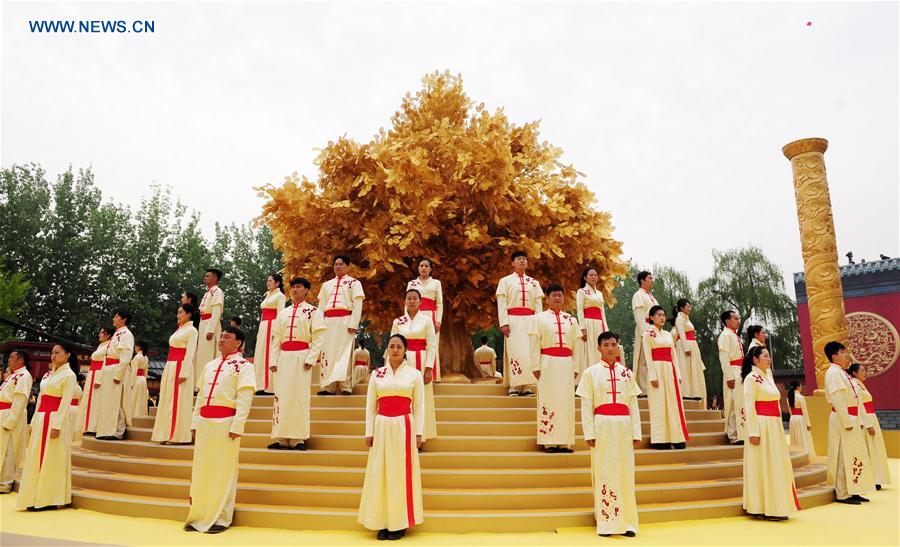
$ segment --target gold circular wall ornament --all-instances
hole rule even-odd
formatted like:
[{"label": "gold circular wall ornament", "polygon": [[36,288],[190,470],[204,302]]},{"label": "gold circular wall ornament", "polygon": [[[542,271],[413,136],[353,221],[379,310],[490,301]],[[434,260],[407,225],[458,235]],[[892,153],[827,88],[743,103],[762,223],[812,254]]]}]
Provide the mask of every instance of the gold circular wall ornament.
[{"label": "gold circular wall ornament", "polygon": [[883,316],[869,312],[855,312],[846,314],[846,319],[849,332],[849,343],[854,361],[866,366],[867,376],[872,377],[880,375],[888,371],[897,360],[900,355],[900,337],[896,328]]}]

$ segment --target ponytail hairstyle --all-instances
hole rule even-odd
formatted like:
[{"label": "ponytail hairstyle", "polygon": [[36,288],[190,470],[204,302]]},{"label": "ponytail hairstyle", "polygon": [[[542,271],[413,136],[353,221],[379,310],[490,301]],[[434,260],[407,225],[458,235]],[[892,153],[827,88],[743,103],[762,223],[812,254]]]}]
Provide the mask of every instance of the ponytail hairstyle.
[{"label": "ponytail hairstyle", "polygon": [[742,363],[741,374],[743,380],[752,370],[754,359],[758,359],[763,351],[767,350],[767,348],[760,346],[754,346],[746,354]]},{"label": "ponytail hairstyle", "polygon": [[762,331],[763,327],[759,325],[752,325],[747,328],[746,332],[747,340],[748,345],[755,339],[756,335]]},{"label": "ponytail hairstyle", "polygon": [[277,289],[284,294],[284,290],[283,275],[276,273],[272,273],[268,276],[271,277],[276,285]]},{"label": "ponytail hairstyle", "polygon": [[599,274],[599,271],[595,267],[591,266],[587,266],[583,271],[580,278],[580,288],[583,288],[587,286],[587,276],[590,271],[593,270]]},{"label": "ponytail hairstyle", "polygon": [[794,408],[795,400],[795,393],[796,389],[801,385],[796,381],[792,381],[787,387],[787,397],[789,402],[789,406],[792,410]]},{"label": "ponytail hairstyle", "polygon": [[855,375],[859,370],[861,366],[859,363],[852,363],[846,370],[847,373],[850,377],[855,378]]}]

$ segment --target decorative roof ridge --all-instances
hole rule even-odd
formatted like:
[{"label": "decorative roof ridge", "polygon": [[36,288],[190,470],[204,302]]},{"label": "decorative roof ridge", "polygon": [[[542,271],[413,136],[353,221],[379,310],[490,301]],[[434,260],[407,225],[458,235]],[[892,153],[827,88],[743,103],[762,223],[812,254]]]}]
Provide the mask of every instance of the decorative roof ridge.
[{"label": "decorative roof ridge", "polygon": [[[884,272],[889,271],[900,270],[900,258],[890,258],[885,260],[869,261],[863,263],[849,264],[840,266],[840,274],[841,278]],[[793,277],[795,283],[800,283],[805,282],[805,272],[796,272]]]}]

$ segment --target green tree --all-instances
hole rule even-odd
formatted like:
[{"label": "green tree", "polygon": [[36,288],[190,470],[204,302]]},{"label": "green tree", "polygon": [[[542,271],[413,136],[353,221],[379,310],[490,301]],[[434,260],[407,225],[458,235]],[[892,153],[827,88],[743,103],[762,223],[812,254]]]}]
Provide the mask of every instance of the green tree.
[{"label": "green tree", "polygon": [[[2,258],[0,258],[0,317],[13,318],[23,309],[25,302],[25,298],[29,289],[29,282],[24,278],[23,274],[18,272],[14,273],[8,271]],[[11,332],[7,327],[0,325],[0,343],[7,342],[10,338]]]}]

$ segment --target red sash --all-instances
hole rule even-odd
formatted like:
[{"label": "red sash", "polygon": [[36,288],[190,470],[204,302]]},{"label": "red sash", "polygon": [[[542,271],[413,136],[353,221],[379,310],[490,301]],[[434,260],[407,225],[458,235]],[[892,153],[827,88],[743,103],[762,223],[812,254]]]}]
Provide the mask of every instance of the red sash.
[{"label": "red sash", "polygon": [[201,313],[200,316],[201,320],[208,320],[212,318],[212,314],[210,313]]},{"label": "red sash", "polygon": [[413,499],[412,470],[412,439],[410,415],[411,409],[411,399],[406,397],[398,396],[386,396],[378,399],[378,414],[382,416],[391,417],[404,416],[405,444],[405,486],[408,524],[411,528],[415,523]]},{"label": "red sash", "polygon": [[186,348],[175,347],[169,346],[167,358],[167,362],[176,362],[176,367],[173,382],[173,394],[172,415],[170,429],[170,434],[169,441],[173,438],[176,425],[176,421],[178,412],[178,389],[180,373],[186,353]]},{"label": "red sash", "polygon": [[791,411],[791,415],[797,415],[802,416],[803,414],[802,408],[792,408]]},{"label": "red sash", "polygon": [[142,369],[138,369],[136,372],[136,376],[139,377],[145,377],[147,373],[148,372]]},{"label": "red sash", "polygon": [[651,357],[653,361],[658,361],[673,362],[672,348],[668,347],[660,347],[656,348],[651,348]]},{"label": "red sash", "polygon": [[542,348],[540,352],[543,355],[558,357],[571,357],[573,354],[572,350],[566,347],[557,346],[557,347]]},{"label": "red sash", "polygon": [[738,366],[738,367],[742,366],[743,362],[743,359],[738,359],[730,361],[730,365],[733,366]]},{"label": "red sash", "polygon": [[101,360],[92,360],[90,366],[90,371],[96,371],[101,369],[103,365],[103,361]]},{"label": "red sash", "polygon": [[758,416],[780,417],[781,415],[778,401],[756,401],[755,406],[756,412]]},{"label": "red sash", "polygon": [[[858,416],[858,407],[854,406],[853,407],[849,407],[847,408],[848,414],[854,416]],[[832,408],[832,412],[836,412],[836,408]]]},{"label": "red sash", "polygon": [[600,320],[602,321],[602,309],[598,307],[587,307],[583,309],[584,313],[584,317],[587,319]]},{"label": "red sash", "polygon": [[491,361],[479,361],[478,363],[481,365],[490,365],[491,363]]},{"label": "red sash", "polygon": [[201,407],[200,412],[201,417],[206,418],[222,418],[231,417],[236,415],[236,409],[230,407],[218,405],[206,405]]},{"label": "red sash", "polygon": [[77,407],[79,404],[79,399],[74,399],[74,397],[71,401],[70,406]]},{"label": "red sash", "polygon": [[281,349],[284,351],[300,351],[309,349],[309,343],[302,341],[296,341],[292,340],[281,343]]},{"label": "red sash", "polygon": [[674,389],[682,430],[686,441],[690,439],[683,408],[682,399],[680,393],[680,388],[678,378],[676,372],[672,354],[672,348],[668,347],[651,348],[651,360],[667,362],[672,366]]},{"label": "red sash", "polygon": [[430,311],[432,312],[437,310],[436,301],[433,299],[422,297],[420,307],[420,311]]},{"label": "red sash", "polygon": [[696,341],[696,335],[695,331],[691,330],[693,331],[686,331],[685,334],[685,339],[689,341]]},{"label": "red sash", "polygon": [[59,409],[61,401],[61,397],[42,395],[37,412],[41,412],[46,413],[42,421],[41,446],[39,464],[39,469],[41,468],[44,456],[51,418],[51,414]]},{"label": "red sash", "polygon": [[355,367],[356,366],[361,366],[365,367],[369,365],[368,364],[366,361],[358,360],[354,362]]},{"label": "red sash", "polygon": [[423,371],[423,365],[422,360],[423,356],[422,352],[426,350],[426,339],[419,339],[409,338],[407,341],[407,351],[415,352],[415,368],[421,372]]},{"label": "red sash", "polygon": [[411,399],[407,397],[397,396],[386,396],[378,399],[378,414],[382,416],[391,417],[396,417],[410,414],[411,410]]},{"label": "red sash", "polygon": [[352,311],[347,309],[328,309],[330,310],[325,310],[324,315],[327,318],[339,317],[343,317],[352,315]]},{"label": "red sash", "polygon": [[866,402],[864,403],[864,407],[867,413],[874,414],[875,412],[873,401],[869,401],[871,402]]},{"label": "red sash", "polygon": [[12,405],[10,402],[4,402],[0,401],[0,410],[4,410],[9,409],[13,406]]},{"label": "red sash", "polygon": [[507,314],[513,316],[532,316],[535,314],[534,310],[528,308],[522,307],[514,307],[509,309],[508,307]]},{"label": "red sash", "polygon": [[598,406],[594,408],[594,415],[622,416],[626,416],[630,415],[630,410],[627,405],[620,403],[606,403]]},{"label": "red sash", "polygon": [[108,366],[115,365],[120,363],[120,360],[117,358],[106,358],[104,366]]},{"label": "red sash", "polygon": [[271,321],[277,318],[278,310],[275,308],[261,308],[261,321]]}]

